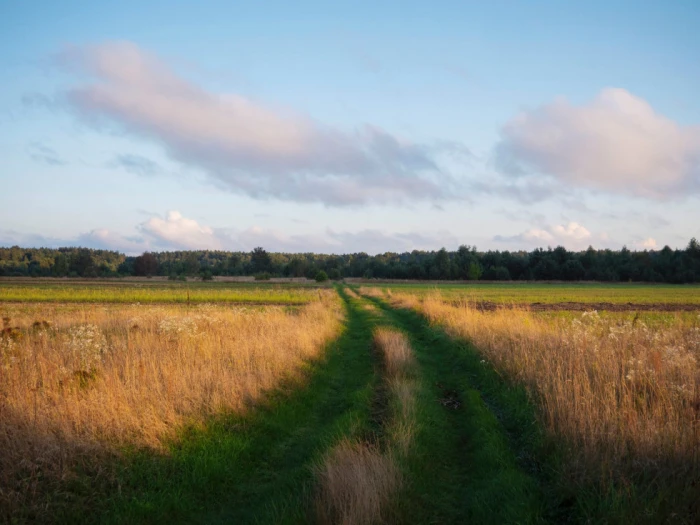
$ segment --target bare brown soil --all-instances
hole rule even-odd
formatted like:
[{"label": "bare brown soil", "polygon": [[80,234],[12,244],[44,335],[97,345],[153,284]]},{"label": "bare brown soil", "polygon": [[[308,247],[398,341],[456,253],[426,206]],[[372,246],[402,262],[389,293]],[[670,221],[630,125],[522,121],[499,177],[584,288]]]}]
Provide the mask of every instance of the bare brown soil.
[{"label": "bare brown soil", "polygon": [[[481,302],[469,303],[475,305],[478,310],[483,311],[493,311],[505,308],[525,308],[535,312],[548,311],[589,311],[593,310],[618,312],[639,311],[674,312],[685,311],[700,311],[700,304],[668,303],[621,303],[599,302],[569,302],[547,303],[535,302],[531,303],[509,304],[499,303],[487,301],[479,301]],[[462,303],[462,301],[453,301],[452,304],[456,305]]]}]

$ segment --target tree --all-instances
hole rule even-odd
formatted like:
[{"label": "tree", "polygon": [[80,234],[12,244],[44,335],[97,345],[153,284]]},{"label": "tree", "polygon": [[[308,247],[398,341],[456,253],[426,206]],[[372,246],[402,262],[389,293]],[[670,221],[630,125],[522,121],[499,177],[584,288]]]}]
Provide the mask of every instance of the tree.
[{"label": "tree", "polygon": [[308,265],[304,259],[297,257],[295,257],[287,263],[285,270],[286,275],[293,277],[301,277],[305,276],[308,266]]},{"label": "tree", "polygon": [[575,259],[570,259],[563,264],[562,271],[562,275],[563,279],[572,281],[584,279],[583,278],[586,272],[585,269],[580,261]]},{"label": "tree", "polygon": [[328,281],[328,276],[325,271],[321,270],[317,272],[315,278],[316,282],[323,282]]},{"label": "tree", "polygon": [[437,252],[435,258],[434,263],[437,270],[436,274],[439,279],[449,279],[450,275],[450,262],[449,255],[444,247]]},{"label": "tree", "polygon": [[256,247],[251,253],[251,262],[253,273],[258,273],[269,272],[271,269],[271,259],[269,255],[264,248],[260,247]]},{"label": "tree", "polygon": [[545,257],[540,261],[534,269],[534,275],[536,279],[541,280],[554,280],[559,278],[559,268],[556,262],[549,257]]},{"label": "tree", "polygon": [[148,276],[157,275],[159,266],[157,259],[152,253],[146,252],[134,260],[134,274],[138,276]]},{"label": "tree", "polygon": [[73,256],[70,266],[70,271],[73,272],[82,277],[97,277],[97,269],[92,255],[90,249],[81,249]]},{"label": "tree", "polygon": [[468,266],[467,277],[468,280],[479,280],[483,274],[483,270],[481,266],[478,262],[473,262]]},{"label": "tree", "polygon": [[53,275],[57,277],[63,277],[67,275],[69,270],[68,260],[64,254],[60,253],[56,257],[52,271]]},{"label": "tree", "polygon": [[199,260],[198,256],[196,252],[188,252],[185,262],[185,270],[187,275],[194,276],[199,272],[200,266]]}]

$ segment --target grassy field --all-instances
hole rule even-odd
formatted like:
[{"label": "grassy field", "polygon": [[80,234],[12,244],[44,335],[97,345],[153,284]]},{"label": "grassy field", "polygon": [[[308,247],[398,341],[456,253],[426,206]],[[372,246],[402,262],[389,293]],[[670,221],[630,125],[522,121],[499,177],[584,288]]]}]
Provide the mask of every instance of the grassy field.
[{"label": "grassy field", "polygon": [[319,287],[301,286],[291,286],[286,284],[210,283],[108,283],[102,282],[90,284],[84,282],[70,283],[45,283],[35,284],[23,282],[19,283],[0,281],[0,302],[44,302],[67,303],[141,303],[145,304],[164,303],[182,303],[186,304],[217,303],[240,304],[282,304],[297,305],[309,303],[318,297]]},{"label": "grassy field", "polygon": [[554,467],[560,492],[574,494],[575,515],[595,521],[660,523],[672,517],[679,522],[691,522],[699,516],[697,485],[700,479],[700,315],[693,313],[600,314],[596,312],[544,314],[516,308],[484,311],[467,304],[458,304],[440,294],[385,293],[377,289],[365,289],[364,293],[379,300],[420,313],[435,329],[442,330],[456,341],[468,342],[508,382],[525,387],[537,413],[537,417],[559,459]]},{"label": "grassy field", "polygon": [[[645,305],[697,304],[696,287],[603,285],[519,285],[434,286],[320,287],[250,283],[1,283],[0,290],[0,521],[75,523],[347,523],[695,523],[700,515],[697,494],[700,478],[700,319],[697,311],[594,312],[595,306],[616,300]],[[532,311],[530,304],[548,293],[551,301],[583,303],[586,311]],[[484,300],[511,306],[492,310],[477,307]],[[464,300],[465,290],[479,290],[480,298]]]},{"label": "grassy field", "polygon": [[474,302],[491,302],[503,304],[560,303],[605,303],[622,304],[626,303],[659,305],[670,304],[691,304],[700,306],[700,285],[651,285],[629,284],[555,284],[531,283],[447,284],[416,284],[392,283],[363,286],[423,296],[438,291],[446,298]]}]

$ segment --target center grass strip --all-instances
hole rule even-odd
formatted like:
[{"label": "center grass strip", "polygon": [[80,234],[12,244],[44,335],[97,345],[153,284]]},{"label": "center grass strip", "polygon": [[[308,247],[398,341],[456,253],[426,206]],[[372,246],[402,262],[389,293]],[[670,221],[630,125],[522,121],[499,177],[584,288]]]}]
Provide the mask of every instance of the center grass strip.
[{"label": "center grass strip", "polygon": [[388,419],[379,422],[384,431],[377,437],[376,442],[344,439],[328,452],[317,469],[318,486],[316,498],[317,519],[319,523],[359,525],[388,521],[395,496],[404,483],[400,461],[409,451],[416,425],[414,412],[417,383],[415,379],[415,363],[408,340],[402,333],[382,327],[374,331],[374,345],[377,352],[382,356],[384,387],[388,393]]},{"label": "center grass strip", "polygon": [[532,458],[538,455],[542,435],[535,424],[534,412],[523,389],[506,384],[491,370],[486,367],[476,351],[464,345],[458,345],[441,330],[430,326],[422,316],[411,310],[394,310],[376,296],[372,301],[384,311],[388,322],[408,335],[419,368],[422,387],[415,390],[416,430],[409,453],[405,458],[407,482],[397,498],[395,523],[537,523],[565,517],[555,515],[557,501],[547,498],[537,470],[543,466]]}]

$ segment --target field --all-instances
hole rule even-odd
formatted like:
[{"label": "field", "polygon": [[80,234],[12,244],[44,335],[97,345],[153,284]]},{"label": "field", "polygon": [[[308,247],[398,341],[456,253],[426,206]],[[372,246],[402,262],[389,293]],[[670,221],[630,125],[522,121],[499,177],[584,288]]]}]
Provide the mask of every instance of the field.
[{"label": "field", "polygon": [[171,284],[162,281],[153,283],[141,283],[128,282],[111,284],[103,282],[94,284],[85,281],[74,283],[53,282],[36,284],[29,282],[11,283],[0,281],[0,302],[30,302],[79,303],[140,303],[147,304],[162,303],[199,304],[204,303],[297,305],[309,303],[315,299],[318,294],[317,288],[294,286],[279,284],[262,286],[253,284],[205,283]]},{"label": "field", "polygon": [[695,523],[700,516],[700,288],[687,286],[515,284],[423,285],[398,284],[314,286],[306,284],[4,281],[0,283],[0,520],[15,523],[152,523],[156,522],[251,523]]},{"label": "field", "polygon": [[700,285],[649,285],[627,284],[593,284],[589,283],[573,284],[503,283],[451,285],[417,284],[392,283],[391,284],[363,285],[390,291],[409,293],[421,297],[439,291],[442,297],[456,301],[461,301],[477,304],[521,305],[551,307],[562,303],[568,309],[590,308],[588,305],[602,305],[612,308],[630,305],[647,309],[670,308],[695,310],[700,307]]}]

